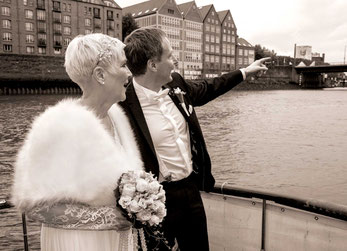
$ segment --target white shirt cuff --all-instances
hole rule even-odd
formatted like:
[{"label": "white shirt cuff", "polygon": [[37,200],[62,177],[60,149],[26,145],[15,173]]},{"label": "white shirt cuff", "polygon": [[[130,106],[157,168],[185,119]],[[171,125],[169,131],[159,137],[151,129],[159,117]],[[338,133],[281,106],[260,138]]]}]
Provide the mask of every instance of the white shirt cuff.
[{"label": "white shirt cuff", "polygon": [[246,74],[244,68],[239,69],[241,72],[243,76],[243,80],[246,80]]}]

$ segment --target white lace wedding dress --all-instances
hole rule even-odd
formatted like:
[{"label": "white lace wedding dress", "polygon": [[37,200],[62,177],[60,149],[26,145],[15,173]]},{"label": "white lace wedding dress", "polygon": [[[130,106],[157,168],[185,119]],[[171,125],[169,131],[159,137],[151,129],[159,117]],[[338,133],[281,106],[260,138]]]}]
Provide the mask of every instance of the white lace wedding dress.
[{"label": "white lace wedding dress", "polygon": [[46,204],[38,205],[31,210],[27,211],[27,217],[43,223],[41,230],[41,251],[61,250],[106,251],[129,251],[134,249],[132,229],[125,231],[120,231],[112,230],[117,223],[117,216],[115,212],[116,208],[107,206],[99,207],[93,207],[85,205],[65,203],[60,203],[50,206]]}]

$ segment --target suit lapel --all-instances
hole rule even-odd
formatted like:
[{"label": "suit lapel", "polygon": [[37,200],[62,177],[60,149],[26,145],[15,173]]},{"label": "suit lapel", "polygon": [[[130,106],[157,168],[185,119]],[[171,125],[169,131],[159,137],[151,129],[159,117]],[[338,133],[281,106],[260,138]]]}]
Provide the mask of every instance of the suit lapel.
[{"label": "suit lapel", "polygon": [[128,102],[129,108],[134,118],[135,123],[138,125],[142,132],[144,137],[151,149],[155,156],[155,151],[153,143],[143,112],[137,96],[133,85],[132,80],[131,82],[127,88],[126,93],[127,98],[126,99],[127,104]]}]

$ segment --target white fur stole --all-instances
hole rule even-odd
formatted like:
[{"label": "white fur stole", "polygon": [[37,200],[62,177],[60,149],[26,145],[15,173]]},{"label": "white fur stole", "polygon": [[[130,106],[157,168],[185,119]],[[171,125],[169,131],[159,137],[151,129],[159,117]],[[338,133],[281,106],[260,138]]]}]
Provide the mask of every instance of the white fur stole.
[{"label": "white fur stole", "polygon": [[121,174],[129,170],[142,170],[143,166],[132,131],[126,116],[118,105],[113,105],[108,112],[121,139],[115,139],[108,133],[103,125],[93,112],[79,104],[77,100],[68,99],[60,102],[56,105],[47,109],[44,113],[36,118],[22,148],[19,151],[15,165],[14,181],[12,195],[12,201],[19,209],[24,210],[30,208],[40,202],[51,203],[64,200],[76,201],[93,205],[115,205],[116,200],[113,191]]}]

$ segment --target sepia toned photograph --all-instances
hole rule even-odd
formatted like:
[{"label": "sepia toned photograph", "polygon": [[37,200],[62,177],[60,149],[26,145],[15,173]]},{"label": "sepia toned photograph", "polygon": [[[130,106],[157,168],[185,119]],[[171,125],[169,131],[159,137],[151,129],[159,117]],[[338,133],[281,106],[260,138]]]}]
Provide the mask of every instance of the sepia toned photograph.
[{"label": "sepia toned photograph", "polygon": [[347,242],[347,2],[343,0],[241,0],[0,0],[0,251],[134,251],[256,251],[346,251]]}]

